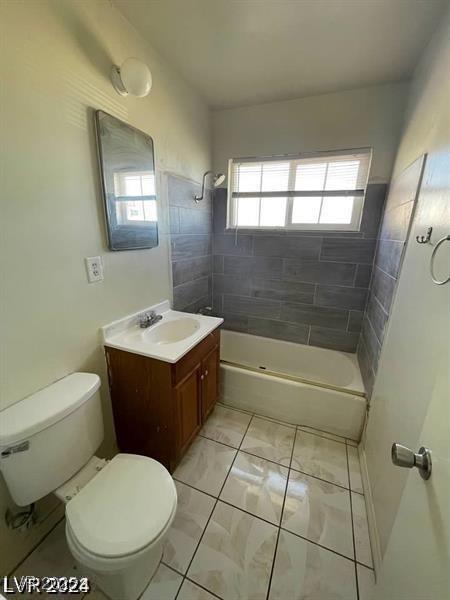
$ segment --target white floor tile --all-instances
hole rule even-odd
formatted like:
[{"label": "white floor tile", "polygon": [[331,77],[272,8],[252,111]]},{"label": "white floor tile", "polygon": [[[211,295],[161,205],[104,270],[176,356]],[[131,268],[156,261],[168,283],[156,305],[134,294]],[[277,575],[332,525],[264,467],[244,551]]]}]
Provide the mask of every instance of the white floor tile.
[{"label": "white floor tile", "polygon": [[207,493],[217,496],[219,493],[236,454],[236,450],[224,445],[202,437],[198,437],[192,444],[173,475],[175,479],[181,481]]},{"label": "white floor tile", "polygon": [[357,596],[354,562],[282,530],[280,533],[269,597],[270,600],[356,600]]},{"label": "white floor tile", "polygon": [[359,600],[372,600],[374,594],[375,584],[375,575],[373,570],[366,567],[358,564],[357,567],[358,582],[359,596]]},{"label": "white floor tile", "polygon": [[217,600],[216,597],[192,582],[186,579],[185,579],[182,586],[179,594],[177,600]]},{"label": "white floor tile", "polygon": [[188,573],[189,577],[224,600],[249,599],[264,599],[268,587],[278,528],[219,501],[214,511]]},{"label": "white floor tile", "polygon": [[161,563],[158,568],[150,583],[140,598],[140,600],[174,600],[184,578],[167,566]]},{"label": "white floor tile", "polygon": [[216,406],[216,407],[201,430],[200,434],[210,439],[238,448],[243,438],[249,423],[251,419],[251,415],[245,414],[232,409]]},{"label": "white floor tile", "polygon": [[349,487],[347,463],[346,445],[335,441],[327,439],[298,430],[293,455],[292,468],[296,469],[305,473],[348,488]]},{"label": "white floor tile", "polygon": [[227,479],[220,498],[257,516],[279,525],[289,469],[280,465],[243,452],[239,452]]},{"label": "white floor tile", "polygon": [[361,563],[370,567],[373,566],[367,518],[364,496],[356,493],[352,493],[352,504],[355,540],[356,560]]},{"label": "white floor tile", "polygon": [[362,483],[361,472],[358,449],[354,447],[349,446],[347,447],[348,453],[349,470],[350,480],[350,487],[352,491],[357,492],[363,494],[363,487]]},{"label": "white floor tile", "polygon": [[180,482],[176,482],[178,499],[177,512],[171,527],[165,544],[163,561],[181,573],[185,573],[188,567],[214,506],[215,502],[214,498],[201,492],[187,486]]},{"label": "white floor tile", "polygon": [[289,480],[281,527],[348,557],[354,560],[354,553],[350,501],[350,494],[348,490],[337,486],[291,470]]},{"label": "white floor tile", "polygon": [[[371,600],[374,583],[372,560],[358,454],[356,443],[305,427],[296,427],[271,419],[256,416],[218,405],[202,430],[203,437],[196,438],[174,474],[178,495],[177,515],[169,532],[161,565],[140,600],[175,600],[178,593],[178,600],[213,600],[217,596],[223,600],[266,600],[273,561],[275,560],[269,600],[356,600],[355,564],[343,556],[354,557],[349,497],[351,491],[357,567],[360,600]],[[82,576],[67,546],[63,520],[20,566],[14,574],[69,576]],[[98,588],[94,588],[84,600],[109,600]],[[275,558],[276,543],[280,521],[282,526]],[[53,600],[64,600],[66,595],[52,595]],[[289,481],[288,472],[292,450],[293,458]],[[215,507],[215,499],[222,489],[221,499]],[[181,576],[188,570],[189,581]],[[281,514],[286,491],[284,514]],[[11,595],[17,600],[24,595]]]},{"label": "white floor tile", "polygon": [[289,466],[295,434],[294,428],[261,418],[254,417],[241,445],[241,449],[257,456],[276,462],[285,466]]}]

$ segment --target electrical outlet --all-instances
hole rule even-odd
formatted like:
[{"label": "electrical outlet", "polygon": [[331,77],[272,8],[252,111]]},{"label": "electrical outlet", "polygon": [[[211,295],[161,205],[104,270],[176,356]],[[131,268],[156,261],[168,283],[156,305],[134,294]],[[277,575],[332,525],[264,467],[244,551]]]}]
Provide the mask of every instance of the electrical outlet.
[{"label": "electrical outlet", "polygon": [[100,255],[95,257],[86,257],[85,262],[89,284],[90,283],[98,282],[103,280],[103,266],[102,261]]}]

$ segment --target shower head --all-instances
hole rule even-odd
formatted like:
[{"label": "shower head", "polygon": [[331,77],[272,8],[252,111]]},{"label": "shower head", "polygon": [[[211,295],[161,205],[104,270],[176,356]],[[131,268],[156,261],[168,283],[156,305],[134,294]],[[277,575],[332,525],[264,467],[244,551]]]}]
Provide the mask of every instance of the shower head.
[{"label": "shower head", "polygon": [[213,184],[214,182],[214,187],[216,188],[221,185],[224,181],[226,177],[225,174],[221,173],[219,173],[214,176]]},{"label": "shower head", "polygon": [[195,195],[194,198],[195,202],[198,203],[203,200],[204,196],[205,186],[206,177],[211,174],[214,174],[213,180],[213,185],[215,189],[224,182],[226,177],[225,175],[221,173],[215,174],[211,170],[204,173],[202,182],[202,186],[201,195]]}]

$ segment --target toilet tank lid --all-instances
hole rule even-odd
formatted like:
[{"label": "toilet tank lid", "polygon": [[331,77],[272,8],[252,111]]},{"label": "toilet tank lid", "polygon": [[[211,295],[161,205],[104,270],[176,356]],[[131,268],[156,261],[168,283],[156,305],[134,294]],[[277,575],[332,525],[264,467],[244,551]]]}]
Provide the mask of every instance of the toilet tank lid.
[{"label": "toilet tank lid", "polygon": [[100,388],[100,379],[98,375],[89,373],[74,373],[59,380],[47,387],[19,401],[0,412],[0,447],[4,448],[13,444],[24,441],[31,436],[45,429],[60,420],[74,411],[93,395]]}]

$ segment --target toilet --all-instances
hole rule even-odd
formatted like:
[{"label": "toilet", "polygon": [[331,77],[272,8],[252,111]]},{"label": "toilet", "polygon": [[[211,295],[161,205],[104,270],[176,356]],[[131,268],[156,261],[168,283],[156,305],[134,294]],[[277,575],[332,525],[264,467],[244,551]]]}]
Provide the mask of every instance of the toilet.
[{"label": "toilet", "polygon": [[109,461],[96,457],[95,453],[103,439],[104,430],[99,390],[101,381],[97,375],[88,373],[74,373],[0,412],[0,468],[14,502],[20,506],[27,506],[52,492],[65,503],[66,525],[66,537],[69,549],[80,567],[80,572],[85,575],[113,600],[136,600],[145,589],[155,572],[162,557],[164,541],[175,515],[177,504],[176,490],[172,477],[163,465],[148,457],[128,454],[119,454]]}]

